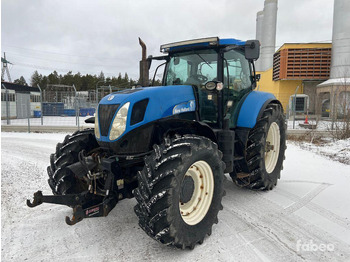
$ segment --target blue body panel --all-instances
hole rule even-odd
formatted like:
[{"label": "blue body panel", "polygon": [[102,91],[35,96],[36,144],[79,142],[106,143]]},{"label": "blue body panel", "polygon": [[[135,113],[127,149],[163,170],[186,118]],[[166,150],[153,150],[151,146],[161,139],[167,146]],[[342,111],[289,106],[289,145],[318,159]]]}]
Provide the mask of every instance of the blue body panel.
[{"label": "blue body panel", "polygon": [[253,128],[255,125],[260,111],[265,102],[272,99],[276,99],[274,95],[270,93],[257,91],[252,91],[246,98],[242,105],[238,116],[237,125],[238,127]]},{"label": "blue body panel", "polygon": [[[100,104],[120,104],[118,111],[125,103],[130,102],[125,132],[116,140],[111,141],[108,136],[101,136],[99,141],[110,142],[116,141],[132,130],[137,128],[150,122],[176,114],[186,112],[195,111],[196,106],[195,103],[195,97],[191,86],[179,85],[181,86],[163,86],[140,88],[134,90],[135,92],[130,93],[116,92],[105,97],[100,102]],[[141,122],[130,126],[130,122],[131,114],[134,104],[139,101],[145,99],[149,99],[144,118]],[[116,112],[112,121],[113,122],[117,112]],[[109,136],[110,129],[108,133]]]},{"label": "blue body panel", "polygon": [[[209,47],[211,43],[207,42],[203,42],[205,43],[200,43],[190,44],[186,45],[176,46],[169,48],[169,51],[172,52],[186,48],[193,47]],[[231,38],[229,39],[219,39],[219,46],[235,45],[239,46],[243,46],[245,45],[245,41],[243,41],[236,39]]]},{"label": "blue body panel", "polygon": [[220,46],[229,45],[234,45],[241,46],[245,45],[245,43],[247,42],[236,39],[231,38],[229,39],[221,39],[219,40],[219,44]]}]

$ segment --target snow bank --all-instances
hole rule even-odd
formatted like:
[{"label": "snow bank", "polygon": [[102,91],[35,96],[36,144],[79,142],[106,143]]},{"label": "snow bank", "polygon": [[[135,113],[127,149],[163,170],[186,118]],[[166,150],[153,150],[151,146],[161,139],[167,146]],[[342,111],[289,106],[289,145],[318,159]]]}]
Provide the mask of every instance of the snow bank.
[{"label": "snow bank", "polygon": [[334,141],[330,139],[328,143],[315,144],[304,142],[299,142],[291,141],[290,143],[298,146],[306,150],[317,153],[318,154],[334,160],[345,164],[350,165],[350,137],[349,139],[343,140],[338,140]]}]

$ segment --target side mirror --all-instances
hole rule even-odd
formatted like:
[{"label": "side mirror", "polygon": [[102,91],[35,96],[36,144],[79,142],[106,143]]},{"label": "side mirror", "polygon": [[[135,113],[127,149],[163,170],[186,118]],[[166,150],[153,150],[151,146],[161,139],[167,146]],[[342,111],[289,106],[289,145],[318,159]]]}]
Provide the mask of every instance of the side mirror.
[{"label": "side mirror", "polygon": [[260,42],[257,40],[247,40],[245,46],[245,58],[248,60],[256,60],[259,58],[260,52]]}]

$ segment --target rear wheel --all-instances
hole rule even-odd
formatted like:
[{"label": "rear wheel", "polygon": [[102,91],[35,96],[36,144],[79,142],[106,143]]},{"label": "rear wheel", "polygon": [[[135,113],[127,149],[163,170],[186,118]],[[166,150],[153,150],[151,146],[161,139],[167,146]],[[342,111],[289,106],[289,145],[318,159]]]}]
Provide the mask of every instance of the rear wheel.
[{"label": "rear wheel", "polygon": [[231,174],[232,178],[237,185],[254,189],[270,190],[276,185],[283,167],[283,161],[285,157],[286,141],[286,125],[282,107],[277,104],[269,104],[265,110],[261,118],[257,122],[254,128],[251,129],[249,133],[246,149],[246,159],[249,169],[250,175],[239,179],[235,174]]},{"label": "rear wheel", "polygon": [[185,136],[168,139],[162,144],[154,146],[154,152],[149,156],[145,158],[145,167],[138,175],[139,187],[133,191],[138,203],[135,207],[135,212],[139,219],[139,225],[149,236],[166,245],[173,245],[180,248],[193,248],[198,243],[202,243],[205,236],[211,234],[212,225],[218,222],[217,215],[222,208],[221,201],[223,195],[224,165],[221,152],[217,149],[217,145],[207,138],[196,136]]},{"label": "rear wheel", "polygon": [[93,130],[89,129],[90,130],[76,131],[72,136],[67,135],[63,142],[57,144],[56,148],[56,152],[50,156],[50,166],[47,167],[48,176],[49,176],[48,182],[51,189],[54,194],[59,195],[71,194],[83,192],[85,190],[87,190],[87,183],[82,180],[77,178],[67,167],[79,161],[78,156],[80,151],[84,150],[88,153],[92,150],[98,147],[97,141],[96,141]]}]

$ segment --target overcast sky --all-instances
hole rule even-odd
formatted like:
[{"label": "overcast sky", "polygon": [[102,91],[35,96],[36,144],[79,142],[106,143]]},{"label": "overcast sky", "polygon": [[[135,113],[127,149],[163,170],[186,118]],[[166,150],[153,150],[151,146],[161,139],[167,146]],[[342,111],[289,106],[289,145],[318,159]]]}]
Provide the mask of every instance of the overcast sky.
[{"label": "overcast sky", "polygon": [[[93,74],[98,74],[102,70],[106,76],[117,76],[120,71],[123,75],[126,71],[132,79],[137,79],[141,54],[141,50],[138,43],[138,36],[144,40],[148,48],[148,54],[159,55],[159,45],[172,42],[196,38],[215,36],[226,38],[235,38],[244,40],[255,39],[256,13],[263,9],[264,0],[135,0],[131,1],[125,0],[81,0],[77,1],[49,0],[1,0],[1,51],[6,53],[7,59],[14,64],[10,68],[10,73],[13,81],[23,75],[29,84],[32,73],[36,70],[42,74],[47,75],[54,70],[63,75],[69,71]],[[276,48],[287,42],[317,42],[330,41],[332,37],[333,0],[279,0],[278,7]]]}]

